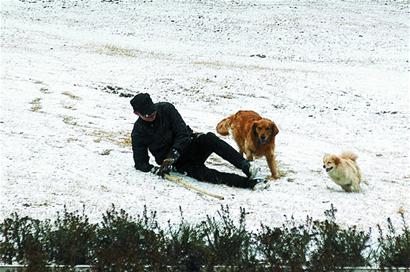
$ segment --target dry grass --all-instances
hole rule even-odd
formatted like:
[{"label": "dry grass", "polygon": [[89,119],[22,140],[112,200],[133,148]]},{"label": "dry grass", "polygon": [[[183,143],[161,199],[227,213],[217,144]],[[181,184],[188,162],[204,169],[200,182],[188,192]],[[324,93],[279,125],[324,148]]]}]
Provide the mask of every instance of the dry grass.
[{"label": "dry grass", "polygon": [[193,65],[197,65],[209,67],[216,69],[235,69],[265,71],[280,71],[290,73],[294,73],[295,71],[307,73],[315,73],[315,74],[319,73],[318,71],[314,70],[295,68],[276,67],[269,64],[265,62],[266,63],[261,63],[260,65],[256,64],[252,64],[238,63],[231,62],[211,61],[193,61],[192,63]]},{"label": "dry grass", "polygon": [[220,97],[226,99],[234,99],[235,98],[234,95],[230,94],[220,94],[222,95],[217,95]]},{"label": "dry grass", "polygon": [[68,91],[65,91],[61,93],[66,96],[67,96],[72,99],[74,100],[78,100],[82,99],[80,97],[75,95],[72,93]]},{"label": "dry grass", "polygon": [[156,52],[142,51],[141,50],[124,48],[116,46],[109,44],[105,45],[96,51],[101,54],[105,54],[111,56],[116,56],[129,57],[133,58],[137,57],[141,58],[141,57],[154,59],[169,60],[174,60],[174,59],[165,54],[157,53]]},{"label": "dry grass", "polygon": [[198,65],[210,67],[217,69],[226,68],[242,69],[253,70],[273,70],[269,67],[267,67],[256,65],[248,64],[228,63],[217,61],[196,61],[192,62],[194,65]]},{"label": "dry grass", "polygon": [[104,149],[103,151],[98,154],[102,155],[109,155],[111,153],[112,149]]},{"label": "dry grass", "polygon": [[135,57],[141,54],[141,52],[137,50],[132,50],[115,46],[113,45],[105,45],[100,51],[100,53],[106,54],[112,56],[116,56]]},{"label": "dry grass", "polygon": [[294,175],[297,173],[294,170],[290,169],[280,169],[279,167],[278,172],[279,177],[286,177],[290,175]]},{"label": "dry grass", "polygon": [[131,145],[131,139],[130,134],[127,130],[127,132],[124,131],[110,132],[99,130],[94,130],[91,135],[95,137],[94,141],[98,143],[102,141],[108,141],[113,143],[121,147],[130,147]]},{"label": "dry grass", "polygon": [[42,108],[41,102],[41,98],[36,98],[29,103],[33,106],[31,106],[31,111],[34,112],[39,112]]},{"label": "dry grass", "polygon": [[68,139],[67,137],[67,143],[70,143],[80,141],[76,138],[69,137]]},{"label": "dry grass", "polygon": [[63,105],[63,108],[71,110],[76,110],[76,108],[72,105]]},{"label": "dry grass", "polygon": [[63,122],[68,125],[77,126],[78,124],[75,120],[75,118],[71,116],[63,116]]},{"label": "dry grass", "polygon": [[47,88],[45,87],[41,87],[40,89],[40,93],[41,92],[45,94],[49,94],[52,92]]}]

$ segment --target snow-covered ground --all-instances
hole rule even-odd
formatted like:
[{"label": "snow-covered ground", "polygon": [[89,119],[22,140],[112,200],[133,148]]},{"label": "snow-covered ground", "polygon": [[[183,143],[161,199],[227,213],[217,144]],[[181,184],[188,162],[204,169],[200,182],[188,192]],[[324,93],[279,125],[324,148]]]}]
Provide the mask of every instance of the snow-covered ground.
[{"label": "snow-covered ground", "polygon": [[[235,215],[241,206],[249,212],[248,225],[257,228],[261,222],[271,225],[281,225],[285,214],[302,221],[309,215],[320,220],[332,202],[337,209],[337,221],[344,226],[355,224],[365,229],[385,223],[388,216],[398,225],[400,209],[410,221],[410,151],[409,10],[408,1],[364,1],[179,0],[89,1],[1,0],[1,189],[0,220],[14,212],[42,219],[51,218],[66,205],[69,210],[86,208],[86,213],[96,222],[113,203],[133,214],[140,214],[144,205],[157,212],[162,222],[179,220],[179,206],[183,208],[185,218],[193,222],[203,219],[206,214],[213,215],[225,203]],[[139,172],[134,169],[129,137],[135,118],[127,94],[133,95],[139,92],[149,92],[155,101],[173,102],[188,124],[197,131],[214,131],[217,121],[241,109],[251,109],[276,122],[280,129],[277,139],[277,157],[280,170],[284,176],[265,191],[259,192],[197,182],[200,187],[227,198],[221,201],[205,197],[152,175]],[[330,180],[322,168],[323,153],[337,153],[350,149],[359,155],[358,161],[369,186],[363,185],[364,193],[346,193]],[[226,171],[237,171],[217,157],[211,157],[210,166]],[[269,171],[264,159],[256,162],[267,176]],[[224,138],[231,144],[237,147],[231,138]]]}]

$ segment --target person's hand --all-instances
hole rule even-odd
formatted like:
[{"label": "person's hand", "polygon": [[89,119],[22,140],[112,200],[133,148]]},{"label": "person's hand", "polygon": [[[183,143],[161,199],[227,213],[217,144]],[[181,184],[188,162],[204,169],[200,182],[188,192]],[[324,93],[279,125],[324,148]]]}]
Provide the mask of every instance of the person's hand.
[{"label": "person's hand", "polygon": [[165,159],[159,168],[157,173],[159,176],[164,177],[165,174],[169,174],[171,172],[173,164],[175,161],[175,160],[171,158],[166,158],[168,159]]},{"label": "person's hand", "polygon": [[172,149],[164,160],[159,169],[157,174],[161,176],[162,177],[164,177],[165,174],[170,174],[168,173],[172,171],[173,165],[177,160],[180,156],[179,152],[175,149]]}]

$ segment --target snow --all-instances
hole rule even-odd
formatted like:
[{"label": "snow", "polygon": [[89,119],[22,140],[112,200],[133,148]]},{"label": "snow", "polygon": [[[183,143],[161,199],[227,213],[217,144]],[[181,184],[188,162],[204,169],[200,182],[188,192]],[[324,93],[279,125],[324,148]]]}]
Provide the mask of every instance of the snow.
[{"label": "snow", "polygon": [[[52,218],[66,206],[68,210],[82,210],[83,205],[91,220],[97,222],[112,203],[134,215],[141,213],[144,205],[158,212],[160,221],[179,222],[179,206],[183,208],[185,218],[191,222],[199,222],[207,214],[214,215],[221,205],[228,205],[235,216],[243,206],[248,212],[248,226],[258,228],[260,224],[281,225],[288,214],[303,222],[307,215],[323,220],[323,212],[333,204],[337,210],[337,222],[344,226],[355,224],[364,229],[385,223],[389,216],[396,225],[400,222],[399,210],[405,210],[404,216],[410,221],[410,149],[409,10],[408,1],[266,1],[262,0],[224,1],[220,0],[86,1],[2,0],[1,5],[1,189],[0,220],[15,212],[41,219]],[[122,97],[107,86],[125,94],[149,92],[155,101],[168,101],[174,104],[189,125],[196,131],[214,131],[218,121],[240,109],[251,109],[276,122],[281,130],[277,137],[277,157],[279,169],[285,175],[267,190],[259,192],[193,181],[195,185],[226,197],[223,201],[205,197],[152,175],[134,170],[129,137],[135,118],[128,97]],[[369,185],[363,185],[363,193],[344,193],[322,170],[323,153],[337,153],[350,149],[359,155],[358,162]],[[210,157],[209,166],[225,171],[240,172],[217,157]],[[257,162],[265,175],[270,174],[266,162],[260,158]],[[230,144],[237,147],[231,138],[224,137]]]}]

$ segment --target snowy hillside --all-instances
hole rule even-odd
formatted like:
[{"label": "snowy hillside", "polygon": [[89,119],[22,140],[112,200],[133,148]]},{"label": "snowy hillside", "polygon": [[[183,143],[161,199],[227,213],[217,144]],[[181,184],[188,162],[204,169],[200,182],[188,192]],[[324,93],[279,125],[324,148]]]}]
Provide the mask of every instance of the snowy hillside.
[{"label": "snowy hillside", "polygon": [[[410,151],[409,8],[407,1],[273,1],[263,0],[225,1],[213,0],[89,1],[1,0],[1,189],[0,220],[14,212],[39,218],[51,218],[66,205],[69,210],[81,209],[85,204],[87,214],[96,222],[112,204],[138,215],[146,204],[150,210],[157,210],[161,221],[178,221],[180,205],[187,220],[195,221],[214,214],[224,203],[237,215],[241,206],[249,212],[248,225],[257,228],[260,223],[279,225],[284,221],[283,215],[294,215],[298,221],[309,215],[319,219],[332,202],[337,209],[337,221],[344,226],[356,224],[363,228],[373,227],[390,217],[397,223],[400,209],[410,221]],[[278,165],[284,176],[265,191],[259,192],[203,183],[195,183],[210,192],[224,195],[226,199],[221,201],[205,197],[152,175],[134,170],[129,135],[136,118],[129,103],[130,96],[140,92],[149,92],[155,101],[173,102],[191,128],[200,131],[214,131],[218,121],[240,109],[251,109],[276,122],[281,130],[276,139]],[[358,162],[368,183],[363,193],[346,193],[330,180],[322,168],[323,153],[337,153],[350,149],[359,155]],[[226,171],[235,171],[232,166],[212,156],[210,166]],[[269,171],[265,161],[260,158],[257,162],[267,176]],[[224,138],[235,147],[232,139]]]}]

